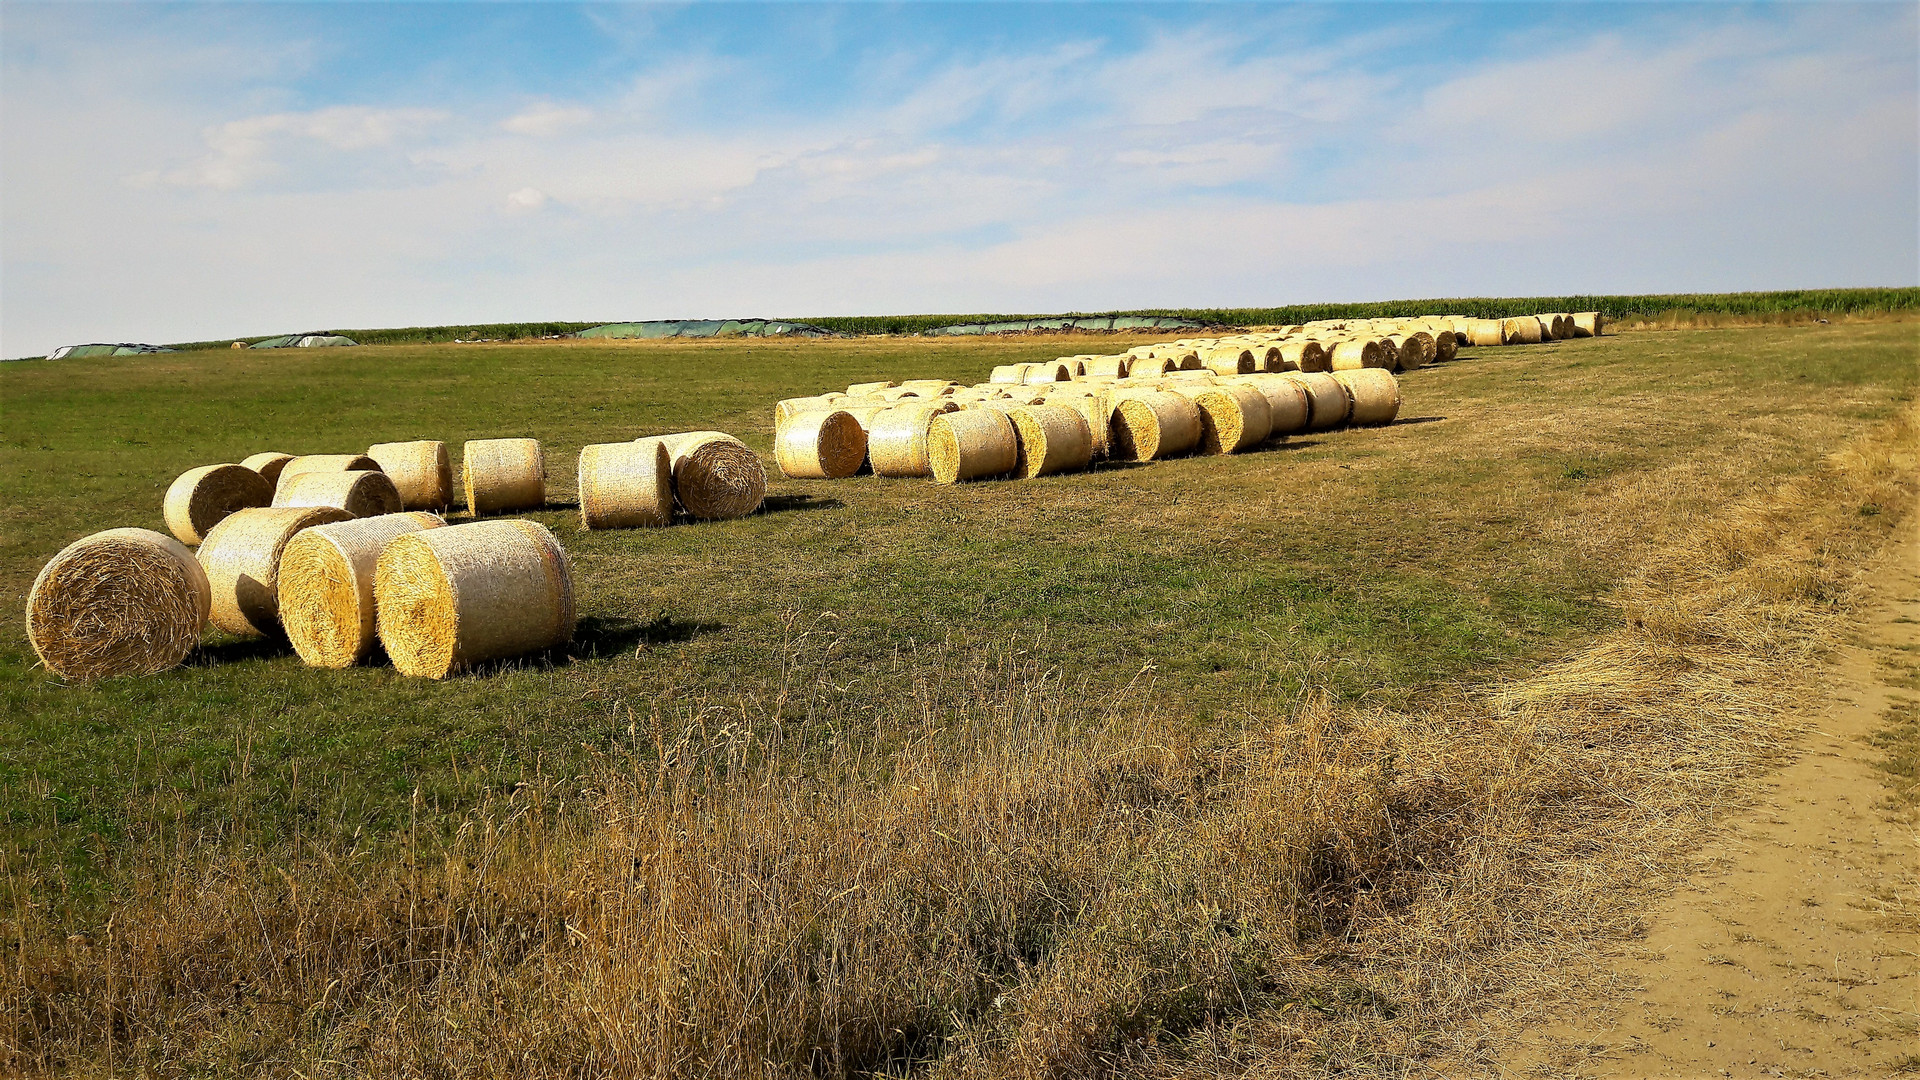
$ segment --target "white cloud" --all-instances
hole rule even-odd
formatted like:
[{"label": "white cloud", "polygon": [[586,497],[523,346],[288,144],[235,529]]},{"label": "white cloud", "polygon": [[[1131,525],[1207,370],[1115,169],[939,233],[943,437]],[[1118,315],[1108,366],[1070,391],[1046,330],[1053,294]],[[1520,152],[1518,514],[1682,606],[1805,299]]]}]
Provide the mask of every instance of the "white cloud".
[{"label": "white cloud", "polygon": [[567,107],[548,102],[532,106],[501,122],[500,127],[509,133],[539,138],[554,136],[589,123],[594,115],[591,109],[577,106]]},{"label": "white cloud", "polygon": [[547,196],[537,188],[525,187],[511,193],[505,198],[510,209],[517,210],[536,210],[544,206],[547,201]]},{"label": "white cloud", "polygon": [[170,184],[231,190],[284,173],[293,160],[313,164],[316,155],[345,154],[391,147],[404,138],[420,135],[449,119],[446,111],[430,109],[383,109],[359,106],[338,106],[307,112],[286,112],[240,118],[207,128],[201,135],[209,153],[184,167],[163,171],[143,171],[132,175],[141,182],[156,177]]}]

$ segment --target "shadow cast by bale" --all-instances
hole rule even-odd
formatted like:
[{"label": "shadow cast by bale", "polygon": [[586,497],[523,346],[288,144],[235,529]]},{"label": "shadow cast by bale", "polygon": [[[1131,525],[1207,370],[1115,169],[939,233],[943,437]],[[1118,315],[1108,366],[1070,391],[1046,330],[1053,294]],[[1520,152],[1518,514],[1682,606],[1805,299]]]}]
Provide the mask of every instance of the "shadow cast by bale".
[{"label": "shadow cast by bale", "polygon": [[513,670],[529,668],[540,669],[566,667],[578,663],[603,660],[635,653],[654,646],[686,642],[703,635],[729,629],[726,624],[661,615],[645,622],[622,616],[585,616],[578,621],[572,640],[562,645],[517,657],[476,665],[464,674],[471,677],[486,677]]},{"label": "shadow cast by bale", "polygon": [[766,496],[758,513],[768,514],[798,511],[809,511],[843,509],[846,504],[840,499],[809,494]]},{"label": "shadow cast by bale", "polygon": [[1320,440],[1307,438],[1298,438],[1287,436],[1281,436],[1253,448],[1240,451],[1238,457],[1253,454],[1280,453],[1302,450],[1320,445]]},{"label": "shadow cast by bale", "polygon": [[1403,418],[1394,421],[1390,426],[1397,426],[1445,422],[1448,418],[1443,416],[1424,416],[1426,417]]},{"label": "shadow cast by bale", "polygon": [[184,662],[184,666],[211,668],[250,661],[275,659],[293,655],[293,648],[283,635],[276,634],[269,636],[200,644]]}]

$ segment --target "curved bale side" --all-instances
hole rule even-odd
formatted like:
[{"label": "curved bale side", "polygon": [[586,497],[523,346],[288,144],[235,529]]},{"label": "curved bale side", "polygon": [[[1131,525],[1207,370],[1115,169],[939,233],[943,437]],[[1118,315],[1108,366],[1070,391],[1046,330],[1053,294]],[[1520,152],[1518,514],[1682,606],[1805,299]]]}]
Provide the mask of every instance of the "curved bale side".
[{"label": "curved bale side", "polygon": [[375,566],[377,636],[398,670],[408,676],[442,679],[489,661],[508,659],[571,641],[576,621],[576,601],[569,557],[550,531],[536,522],[498,519],[405,534],[387,544]]},{"label": "curved bale side", "polygon": [[989,383],[1002,385],[1023,383],[1027,372],[1033,365],[1025,363],[995,366],[991,371]]},{"label": "curved bale side", "polygon": [[1329,370],[1334,372],[1370,368],[1384,368],[1389,362],[1385,352],[1378,341],[1370,339],[1350,339],[1337,342],[1329,353]]},{"label": "curved bale side", "polygon": [[285,465],[293,460],[295,456],[277,452],[261,452],[244,458],[240,464],[258,473],[271,485],[276,484]]},{"label": "curved bale side", "polygon": [[1343,382],[1331,373],[1302,373],[1291,373],[1287,378],[1301,387],[1308,399],[1309,413],[1305,430],[1315,432],[1329,430],[1345,425],[1351,416],[1353,401],[1352,395]]},{"label": "curved bale side", "polygon": [[933,476],[928,443],[932,422],[935,417],[958,411],[959,406],[948,398],[936,403],[903,406],[881,412],[874,417],[865,435],[866,458],[874,475],[889,478],[923,478]]},{"label": "curved bale side", "polygon": [[453,489],[450,459],[444,442],[431,440],[373,444],[367,453],[394,483],[405,510],[443,511],[452,503]]},{"label": "curved bale side", "polygon": [[1362,371],[1336,373],[1334,377],[1348,390],[1353,402],[1350,422],[1358,426],[1387,425],[1396,418],[1402,402],[1398,381],[1390,372],[1371,369]]},{"label": "curved bale side", "polygon": [[301,455],[283,463],[275,482],[277,498],[279,490],[295,476],[313,472],[378,471],[380,465],[370,457],[363,454],[329,454],[325,455]]},{"label": "curved bale side", "polygon": [[891,380],[879,380],[850,384],[846,389],[847,395],[856,397],[863,396],[893,389],[901,385]]},{"label": "curved bale side", "polygon": [[1114,402],[1109,426],[1109,456],[1115,460],[1144,462],[1162,459],[1189,451],[1200,441],[1202,425],[1199,409],[1187,397],[1171,391],[1146,391],[1124,395]]},{"label": "curved bale side", "polygon": [[1573,320],[1570,313],[1550,313],[1539,317],[1543,324],[1543,332],[1548,335],[1554,340],[1563,340],[1573,336]]},{"label": "curved bale side", "polygon": [[337,669],[352,666],[369,655],[377,637],[374,586],[377,559],[387,543],[400,535],[445,526],[443,518],[418,510],[321,525],[302,530],[287,543],[281,555],[277,585],[279,618],[286,636],[300,659],[310,667]]},{"label": "curved bale side", "polygon": [[1431,361],[1435,363],[1447,363],[1456,359],[1460,338],[1456,331],[1443,330],[1433,335],[1434,343],[1434,351]]},{"label": "curved bale side", "polygon": [[[1306,372],[1322,372],[1330,370],[1330,357],[1326,348],[1318,340],[1306,339],[1306,340],[1283,342],[1279,347],[1283,364],[1291,364],[1293,369]],[[1288,370],[1283,367],[1277,370]]]},{"label": "curved bale side", "polygon": [[170,486],[163,501],[163,516],[169,531],[183,544],[198,545],[208,531],[237,509],[270,505],[274,496],[274,487],[258,472],[244,465],[227,463],[197,467],[182,474]]},{"label": "curved bale side", "polygon": [[785,399],[777,402],[775,408],[775,435],[789,421],[798,415],[836,408],[838,403],[845,395],[823,395]]},{"label": "curved bale side", "polygon": [[1092,439],[1088,421],[1078,410],[1065,403],[1019,407],[1007,413],[1016,433],[1016,459],[1012,472],[1016,477],[1031,479],[1046,475],[1087,469],[1092,459]]},{"label": "curved bale side", "polygon": [[901,388],[914,390],[920,393],[922,397],[950,397],[954,391],[958,389],[958,384],[951,380],[943,379],[910,379],[900,383]]},{"label": "curved bale side", "polygon": [[1282,350],[1277,342],[1267,341],[1251,346],[1255,359],[1255,372],[1276,372],[1289,369],[1283,355]]},{"label": "curved bale side", "polygon": [[1501,324],[1502,344],[1541,344],[1543,327],[1539,319],[1533,316],[1522,316],[1504,319]]},{"label": "curved bale side", "polygon": [[1089,428],[1090,454],[1092,460],[1104,460],[1109,456],[1110,450],[1109,440],[1114,396],[1111,389],[1102,388],[1086,394],[1068,397],[1059,403],[1075,409],[1081,416]]},{"label": "curved bale side", "polygon": [[1286,436],[1306,430],[1311,416],[1311,402],[1304,387],[1298,381],[1276,377],[1266,377],[1247,384],[1267,399],[1270,423],[1270,438]]},{"label": "curved bale side", "polygon": [[665,446],[670,457],[673,487],[677,502],[692,517],[699,520],[726,520],[742,518],[758,510],[764,500],[767,481],[765,469],[758,456],[737,437],[718,431],[693,431],[635,440],[642,443],[658,440]]},{"label": "curved bale side", "polygon": [[285,547],[298,532],[310,527],[353,519],[346,511],[330,506],[251,508],[237,511],[212,529],[196,554],[211,588],[210,621],[218,628],[236,636],[255,637],[273,634],[280,629],[277,580],[280,561]]},{"label": "curved bale side", "polygon": [[775,463],[784,477],[799,479],[837,479],[851,476],[858,472],[869,451],[868,436],[856,419],[845,410],[832,409],[795,416],[777,431],[774,444]]},{"label": "curved bale side", "polygon": [[1604,331],[1605,319],[1602,313],[1594,311],[1573,314],[1571,318],[1572,337],[1592,337],[1601,336]]},{"label": "curved bale side", "polygon": [[1482,319],[1466,320],[1465,338],[1468,344],[1474,347],[1484,347],[1499,346],[1506,343],[1504,324],[1501,320]]},{"label": "curved bale side", "polygon": [[587,530],[620,528],[663,527],[671,523],[674,506],[669,455],[661,442],[594,444],[582,448],[577,465],[577,479],[582,527]]},{"label": "curved bale side", "polygon": [[1144,380],[1162,377],[1171,372],[1179,370],[1177,362],[1170,358],[1158,356],[1142,356],[1131,359],[1127,378]]},{"label": "curved bale side", "polygon": [[1038,385],[1071,380],[1072,374],[1067,364],[1057,361],[1029,364],[1022,380],[1023,385]]},{"label": "curved bale side", "polygon": [[155,674],[179,665],[197,644],[210,612],[211,586],[201,565],[187,548],[172,538],[147,529],[119,528],[93,534],[68,544],[40,570],[27,596],[26,623],[30,643],[43,666],[63,678],[80,681],[111,677]]},{"label": "curved bale side", "polygon": [[1209,350],[1201,355],[1201,368],[1218,375],[1231,375],[1248,374],[1258,370],[1259,365],[1251,348],[1230,346]]},{"label": "curved bale side", "polygon": [[338,508],[357,518],[370,517],[398,513],[404,509],[401,497],[391,478],[382,472],[361,470],[345,472],[308,472],[284,479],[271,505],[282,507],[329,506]]},{"label": "curved bale side", "polygon": [[1083,363],[1083,372],[1085,377],[1094,378],[1123,378],[1127,376],[1132,357],[1125,355],[1094,356]]},{"label": "curved bale side", "polygon": [[945,484],[1005,475],[1015,467],[1018,455],[1017,439],[1012,422],[1005,411],[991,408],[974,408],[933,417],[928,434],[928,455],[933,481]]},{"label": "curved bale side", "polygon": [[462,480],[467,508],[475,517],[487,513],[512,512],[542,508],[546,499],[544,454],[538,440],[530,438],[499,438],[467,441],[463,446]]},{"label": "curved bale side", "polygon": [[1229,383],[1178,391],[1187,395],[1199,410],[1202,427],[1197,452],[1211,455],[1237,453],[1266,442],[1272,431],[1271,409],[1264,394],[1253,387]]}]

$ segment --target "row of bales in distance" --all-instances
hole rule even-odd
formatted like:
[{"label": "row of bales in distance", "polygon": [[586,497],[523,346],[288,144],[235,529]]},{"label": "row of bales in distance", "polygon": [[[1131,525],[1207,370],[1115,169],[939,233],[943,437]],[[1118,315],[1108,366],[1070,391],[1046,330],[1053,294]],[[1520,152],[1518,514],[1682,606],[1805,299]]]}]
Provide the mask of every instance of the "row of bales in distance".
[{"label": "row of bales in distance", "polygon": [[883,477],[929,477],[940,483],[1008,476],[1026,478],[1087,469],[1104,460],[1145,462],[1191,453],[1234,453],[1292,434],[1392,422],[1402,403],[1395,373],[1452,360],[1463,347],[1533,343],[1602,333],[1604,323],[1598,312],[1487,319],[1452,316],[1319,322],[1219,338],[1183,340],[1135,347],[1122,354],[1069,356],[1054,361],[996,366],[986,382],[967,386],[947,380],[874,381],[776,404],[774,423],[776,463],[788,478],[838,479],[866,472]]},{"label": "row of bales in distance", "polygon": [[[314,667],[343,668],[366,660],[378,643],[402,674],[434,678],[570,642],[577,617],[574,578],[567,552],[547,528],[531,520],[481,518],[547,507],[545,453],[535,438],[471,440],[463,445],[462,494],[472,521],[450,525],[443,516],[454,503],[454,478],[445,443],[434,441],[381,443],[362,454],[292,455],[274,452],[189,470],[170,484],[162,511],[171,536],[141,528],[108,529],[74,541],[43,567],[28,596],[27,625],[34,650],[48,670],[74,680],[159,673],[183,662],[209,625],[241,638],[284,635],[302,661]],[[585,529],[667,526],[678,517],[709,520],[743,517],[761,507],[768,477],[756,454],[730,434],[703,431],[586,446],[579,458],[579,508]]]}]

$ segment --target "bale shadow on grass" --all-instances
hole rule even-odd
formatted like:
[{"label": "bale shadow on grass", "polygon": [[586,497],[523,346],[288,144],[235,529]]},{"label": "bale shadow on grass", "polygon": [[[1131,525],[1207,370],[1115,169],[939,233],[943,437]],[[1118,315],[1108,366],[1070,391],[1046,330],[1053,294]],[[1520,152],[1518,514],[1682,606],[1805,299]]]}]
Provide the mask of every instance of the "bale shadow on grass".
[{"label": "bale shadow on grass", "polygon": [[581,661],[603,659],[653,646],[686,642],[703,635],[729,629],[722,623],[677,618],[663,614],[643,622],[624,616],[589,616],[579,619],[572,642],[546,651],[541,657],[545,662],[561,666]]},{"label": "bale shadow on grass", "polygon": [[199,644],[184,662],[183,666],[210,668],[257,660],[270,660],[293,655],[292,646],[283,635],[261,637]]},{"label": "bale shadow on grass", "polygon": [[1234,456],[1244,456],[1271,453],[1278,453],[1298,451],[1320,445],[1320,440],[1284,436],[1239,452]]},{"label": "bale shadow on grass", "polygon": [[1443,422],[1449,419],[1444,416],[1427,416],[1423,417],[1405,418],[1395,420],[1390,426],[1397,426]]},{"label": "bale shadow on grass", "polygon": [[845,503],[840,499],[809,494],[796,494],[792,495],[770,495],[765,498],[758,513],[768,514],[798,511],[832,510],[844,508]]}]

